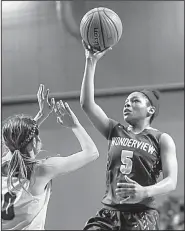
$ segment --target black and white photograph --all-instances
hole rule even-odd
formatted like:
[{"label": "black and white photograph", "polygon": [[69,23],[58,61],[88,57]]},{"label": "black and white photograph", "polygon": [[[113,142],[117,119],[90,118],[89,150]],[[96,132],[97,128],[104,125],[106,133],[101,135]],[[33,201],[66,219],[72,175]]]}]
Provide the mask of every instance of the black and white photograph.
[{"label": "black and white photograph", "polygon": [[57,1],[49,0],[15,1],[1,0],[1,230],[173,230],[184,230],[184,1],[123,1],[83,0]]}]

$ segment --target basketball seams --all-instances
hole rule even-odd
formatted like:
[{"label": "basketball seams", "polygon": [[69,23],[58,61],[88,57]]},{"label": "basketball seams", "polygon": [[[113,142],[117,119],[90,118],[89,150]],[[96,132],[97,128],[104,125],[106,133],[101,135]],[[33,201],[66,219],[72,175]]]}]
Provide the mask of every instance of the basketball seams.
[{"label": "basketball seams", "polygon": [[87,30],[87,41],[89,45],[91,45],[89,41],[89,29],[93,20],[94,16],[94,11],[93,14],[89,23]]},{"label": "basketball seams", "polygon": [[101,34],[102,34],[102,38],[104,49],[106,48],[105,44],[104,35],[104,31],[102,26],[102,22],[99,11],[98,12],[99,20],[100,24]]},{"label": "basketball seams", "polygon": [[91,10],[84,15],[81,21],[82,24],[84,22],[82,21],[86,21],[84,20],[90,16],[90,15],[95,13],[97,10],[97,8],[95,8]]},{"label": "basketball seams", "polygon": [[86,15],[85,14],[81,21],[81,24],[85,22],[86,22],[87,18],[89,18],[90,15],[95,13],[96,12],[92,12],[90,13]]},{"label": "basketball seams", "polygon": [[84,26],[80,28],[81,33],[82,37],[83,38],[85,39],[83,40],[87,42],[88,37],[87,39],[87,33],[84,32],[88,29],[89,25],[89,23],[92,19],[93,16],[91,17],[86,18],[86,21],[82,24],[80,24]]},{"label": "basketball seams", "polygon": [[104,14],[108,17],[113,24],[117,33],[117,40],[119,40],[119,33],[115,24],[113,20],[109,17],[105,11],[105,9],[103,9]]},{"label": "basketball seams", "polygon": [[[115,31],[114,26],[112,22],[104,13],[103,11],[102,18],[102,19],[106,28],[106,36],[108,39],[112,38],[110,39],[114,41],[116,40],[117,41],[118,40],[117,36],[117,32]],[[112,46],[109,44],[110,42],[109,43],[107,39],[108,45],[107,43],[107,47],[108,47]]]}]

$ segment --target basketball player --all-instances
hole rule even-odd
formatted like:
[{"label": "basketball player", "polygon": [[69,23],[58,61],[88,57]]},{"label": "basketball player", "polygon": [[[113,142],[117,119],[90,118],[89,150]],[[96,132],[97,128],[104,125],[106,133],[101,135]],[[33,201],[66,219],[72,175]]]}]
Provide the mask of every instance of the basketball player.
[{"label": "basketball player", "polygon": [[[173,139],[167,134],[160,131],[150,126],[153,120],[158,114],[159,108],[159,95],[157,91],[153,90],[148,90],[136,91],[130,94],[124,103],[123,112],[123,116],[128,125],[128,127],[108,117],[102,109],[96,103],[94,99],[94,77],[97,61],[106,53],[108,49],[102,52],[96,52],[90,47],[83,43],[85,49],[86,59],[84,75],[81,88],[80,102],[83,109],[96,128],[108,141],[108,158],[106,174],[106,191],[102,201],[103,207],[93,218],[89,219],[83,230],[157,230],[159,227],[158,220],[159,216],[156,208],[154,196],[160,195],[168,193],[176,188],[177,180],[177,168],[176,149]],[[158,176],[162,170],[163,178],[160,182],[157,182]]]},{"label": "basketball player", "polygon": [[[40,110],[35,119],[24,115],[16,115],[9,118],[5,121],[2,130],[2,134],[5,144],[8,148],[9,152],[6,157],[6,161],[2,162],[2,211],[1,215],[2,221],[2,230],[44,230],[47,208],[51,192],[51,180],[60,174],[66,174],[80,168],[98,158],[98,151],[94,143],[82,126],[75,115],[69,107],[67,103],[63,103],[61,100],[55,104],[54,98],[49,105],[48,96],[49,91],[45,94],[43,85],[41,85],[38,92],[38,98]],[[82,149],[83,150],[67,157],[52,157],[40,160],[36,159],[36,156],[41,149],[41,140],[39,136],[39,130],[38,126],[44,121],[53,110],[54,110],[57,115],[57,119],[58,123],[72,130],[79,141]]]}]

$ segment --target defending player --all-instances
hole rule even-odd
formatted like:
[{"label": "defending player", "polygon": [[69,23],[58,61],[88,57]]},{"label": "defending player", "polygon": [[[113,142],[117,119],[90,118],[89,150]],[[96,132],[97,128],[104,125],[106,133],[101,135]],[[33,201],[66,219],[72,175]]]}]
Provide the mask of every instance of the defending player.
[{"label": "defending player", "polygon": [[[2,211],[1,215],[2,221],[2,230],[43,230],[44,228],[47,208],[51,192],[51,180],[60,174],[65,174],[78,169],[98,158],[98,151],[94,143],[82,126],[66,102],[64,105],[62,101],[55,103],[54,99],[51,100],[51,104],[49,104],[48,99],[49,90],[45,95],[44,92],[44,86],[41,85],[38,92],[38,100],[40,109],[35,119],[24,115],[15,115],[5,120],[2,130],[2,134],[5,145],[9,148],[9,153],[3,158],[2,167]],[[41,151],[41,140],[39,136],[39,126],[49,115],[54,109],[57,116],[57,121],[63,126],[71,128],[81,145],[82,151],[66,157],[51,157],[46,159],[38,160],[37,161],[36,156]]]},{"label": "defending player", "polygon": [[[123,113],[124,120],[129,124],[125,126],[107,116],[103,110],[97,105],[94,99],[94,77],[97,61],[105,54],[107,50],[100,52],[94,52],[90,47],[83,43],[85,49],[86,61],[83,81],[82,81],[80,101],[83,109],[96,128],[108,141],[108,158],[106,174],[106,191],[102,201],[103,207],[97,214],[86,223],[84,230],[155,230],[159,228],[158,223],[158,214],[155,203],[155,196],[168,193],[176,188],[177,180],[177,167],[176,150],[174,142],[171,136],[156,129],[150,126],[153,120],[158,114],[159,108],[159,95],[157,91],[151,90],[135,91],[128,96],[124,104]],[[161,170],[163,174],[163,178],[159,183],[157,180]]]}]

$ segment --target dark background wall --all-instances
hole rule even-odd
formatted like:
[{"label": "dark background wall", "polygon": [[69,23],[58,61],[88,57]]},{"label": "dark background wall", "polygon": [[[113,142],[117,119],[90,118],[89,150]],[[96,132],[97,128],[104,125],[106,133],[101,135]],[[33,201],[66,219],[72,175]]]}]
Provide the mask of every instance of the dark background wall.
[{"label": "dark background wall", "polygon": [[[66,2],[37,1],[33,2],[8,2],[2,5],[2,94],[3,98],[2,111],[2,119],[16,113],[23,113],[35,115],[38,109],[36,101],[36,93],[40,82],[45,84],[55,94],[68,93],[69,97],[65,97],[83,125],[95,142],[100,152],[100,158],[96,161],[81,169],[68,175],[56,178],[53,182],[53,191],[48,210],[46,225],[46,229],[81,229],[88,218],[94,215],[100,207],[105,188],[105,175],[107,152],[107,141],[92,126],[80,107],[79,100],[79,93],[74,99],[70,99],[70,92],[80,90],[84,67],[85,58],[79,35],[79,23],[85,12],[97,6],[105,6],[117,12],[124,24],[123,36],[119,42],[98,64],[96,74],[96,89],[113,89],[117,87],[123,87],[123,95],[116,95],[100,97],[96,97],[97,103],[102,107],[109,117],[113,118],[123,123],[122,109],[125,98],[124,87],[129,87],[134,90],[139,86],[148,85],[153,86],[157,84],[165,88],[170,84],[171,90],[161,93],[161,101],[160,114],[152,126],[168,133],[173,137],[177,147],[177,155],[179,166],[178,185],[173,194],[180,196],[184,195],[184,78],[184,68],[183,64],[184,58],[184,9],[183,2],[143,1],[136,2],[132,1],[93,1]],[[41,136],[46,152],[40,153],[40,158],[61,153],[64,157],[80,150],[81,149],[75,137],[69,129],[59,127],[53,115],[41,126]],[[18,97],[23,100],[27,97],[31,98],[33,102],[10,104]],[[163,200],[165,196],[156,198],[159,203]],[[177,84],[182,87],[172,89]]]}]

